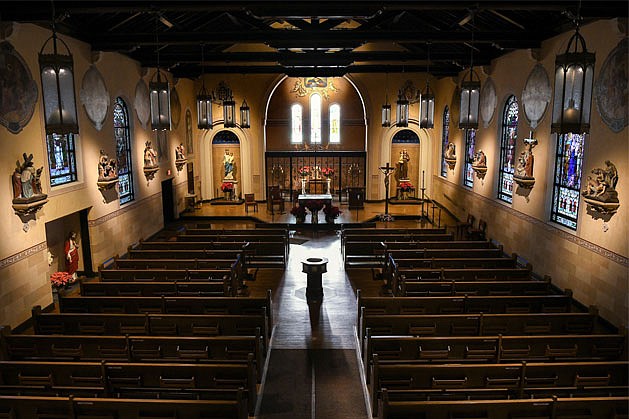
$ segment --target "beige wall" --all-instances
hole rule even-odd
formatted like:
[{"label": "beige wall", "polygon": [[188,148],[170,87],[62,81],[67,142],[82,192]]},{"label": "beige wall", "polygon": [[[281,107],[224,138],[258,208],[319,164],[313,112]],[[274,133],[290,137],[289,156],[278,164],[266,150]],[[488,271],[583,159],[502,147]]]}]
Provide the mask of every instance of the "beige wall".
[{"label": "beige wall", "polygon": [[[610,159],[617,167],[620,177],[617,187],[621,204],[619,210],[607,221],[593,218],[587,211],[582,199],[580,204],[577,230],[573,231],[548,221],[550,216],[556,136],[550,133],[552,101],[534,134],[540,144],[534,149],[535,161],[534,174],[536,182],[530,193],[518,194],[514,185],[513,205],[497,200],[497,170],[499,158],[499,138],[502,110],[509,94],[515,95],[520,106],[516,156],[523,148],[522,139],[528,137],[530,128],[525,118],[521,98],[528,75],[538,60],[545,68],[553,87],[555,55],[565,51],[567,41],[573,31],[543,43],[539,51],[516,51],[494,61],[481,77],[484,81],[489,75],[495,83],[497,95],[496,112],[488,127],[477,129],[476,150],[482,149],[487,156],[488,171],[483,181],[475,177],[473,189],[462,187],[464,144],[462,131],[457,129],[457,119],[451,116],[450,138],[457,146],[457,167],[442,178],[437,166],[433,174],[436,199],[462,220],[469,213],[488,221],[489,236],[503,243],[507,252],[516,252],[533,264],[534,272],[552,275],[554,283],[562,288],[572,288],[576,298],[585,304],[598,306],[602,315],[618,325],[627,325],[628,305],[628,251],[627,208],[628,131],[626,127],[619,133],[613,133],[602,121],[596,105],[593,100],[590,134],[586,138],[583,174],[587,175],[593,167],[604,167],[604,161]],[[588,50],[596,53],[595,81],[606,57],[623,37],[615,20],[609,20],[587,25],[580,31],[586,39]],[[451,105],[455,85],[450,78],[438,81],[436,89],[436,109],[439,116],[435,118],[435,131],[440,138],[442,131],[441,114],[445,105]],[[440,159],[440,144],[435,144],[434,159]]]}]

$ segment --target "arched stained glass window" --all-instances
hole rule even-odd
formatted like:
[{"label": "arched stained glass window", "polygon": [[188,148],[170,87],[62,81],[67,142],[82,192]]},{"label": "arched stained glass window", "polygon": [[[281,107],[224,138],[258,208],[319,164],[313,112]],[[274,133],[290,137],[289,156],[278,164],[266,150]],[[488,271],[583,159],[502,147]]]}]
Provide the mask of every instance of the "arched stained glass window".
[{"label": "arched stained glass window", "polygon": [[472,168],[472,164],[474,160],[475,148],[475,129],[466,129],[465,132],[465,157],[464,180],[464,186],[473,187],[473,183],[474,171]]},{"label": "arched stained glass window", "polygon": [[499,181],[498,199],[502,200],[506,202],[512,203],[513,187],[513,179],[515,155],[515,148],[517,137],[518,115],[518,106],[517,99],[512,94],[508,99],[505,105],[502,121],[500,152]]},{"label": "arched stained glass window", "polygon": [[446,105],[444,109],[443,116],[442,146],[441,157],[441,176],[446,177],[447,175],[448,165],[445,160],[445,156],[446,152],[449,142],[449,120],[450,116],[449,111],[449,107]]},{"label": "arched stained glass window", "polygon": [[291,107],[291,143],[303,143],[302,117],[302,106],[299,104],[293,104]]},{"label": "arched stained glass window", "polygon": [[329,143],[333,143],[337,144],[340,143],[340,104],[332,104],[329,109],[330,130],[329,137]]},{"label": "arched stained glass window", "polygon": [[77,181],[77,168],[75,142],[75,138],[73,134],[66,134],[62,135],[54,134],[48,134],[46,138],[48,159],[50,180],[50,187],[59,186]]},{"label": "arched stained glass window", "polygon": [[321,144],[321,95],[317,93],[311,95],[310,100],[310,119],[311,129],[310,142],[313,144]]},{"label": "arched stained glass window", "polygon": [[116,143],[116,152],[118,163],[119,187],[119,193],[120,205],[134,200],[134,194],[132,162],[131,144],[129,120],[129,116],[127,106],[121,98],[117,96],[113,108],[114,135]]},{"label": "arched stained glass window", "polygon": [[551,212],[551,220],[574,230],[577,228],[577,220],[579,204],[579,197],[581,186],[581,181],[583,158],[583,154],[585,135],[583,134],[568,133],[559,135],[557,143],[555,165],[555,172]]}]

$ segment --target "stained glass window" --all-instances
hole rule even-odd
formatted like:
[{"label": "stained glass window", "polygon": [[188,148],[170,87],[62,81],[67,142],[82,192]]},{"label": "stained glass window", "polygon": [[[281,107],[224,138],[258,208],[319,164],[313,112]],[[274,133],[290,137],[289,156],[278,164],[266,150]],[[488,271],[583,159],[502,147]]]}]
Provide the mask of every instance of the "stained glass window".
[{"label": "stained glass window", "polygon": [[474,160],[475,146],[475,129],[466,129],[465,132],[465,157],[464,180],[464,185],[471,188],[473,185],[474,170],[472,168],[472,164]]},{"label": "stained glass window", "polygon": [[334,104],[330,106],[329,111],[330,126],[329,141],[331,143],[340,143],[340,104]]},{"label": "stained glass window", "polygon": [[73,134],[67,134],[61,135],[52,133],[47,135],[47,147],[50,181],[51,188],[57,186],[70,183],[77,181],[77,169],[75,143],[75,139]]},{"label": "stained glass window", "polygon": [[113,107],[114,125],[114,135],[116,143],[116,151],[118,163],[119,185],[119,191],[120,205],[134,200],[134,195],[132,161],[129,120],[128,110],[126,105],[122,99],[118,96]]},{"label": "stained glass window", "polygon": [[515,153],[515,148],[517,137],[518,115],[518,101],[513,95],[508,98],[503,113],[500,151],[499,184],[498,199],[502,200],[506,202],[512,203],[513,187],[513,180]]},{"label": "stained glass window", "polygon": [[311,133],[310,142],[313,144],[317,144],[321,143],[321,95],[315,92],[310,98],[310,115]]},{"label": "stained glass window", "polygon": [[291,108],[291,143],[302,143],[303,139],[302,128],[302,106],[298,104],[293,104]]},{"label": "stained glass window", "polygon": [[567,133],[558,136],[555,165],[555,174],[551,214],[551,220],[574,230],[577,228],[577,219],[579,204],[579,195],[581,184],[582,165],[583,163],[584,134]]},{"label": "stained glass window", "polygon": [[446,152],[449,142],[449,121],[450,115],[448,106],[445,106],[443,114],[443,122],[442,141],[441,164],[442,162],[441,169],[441,176],[446,177],[447,175],[448,165],[445,160],[445,156]]}]

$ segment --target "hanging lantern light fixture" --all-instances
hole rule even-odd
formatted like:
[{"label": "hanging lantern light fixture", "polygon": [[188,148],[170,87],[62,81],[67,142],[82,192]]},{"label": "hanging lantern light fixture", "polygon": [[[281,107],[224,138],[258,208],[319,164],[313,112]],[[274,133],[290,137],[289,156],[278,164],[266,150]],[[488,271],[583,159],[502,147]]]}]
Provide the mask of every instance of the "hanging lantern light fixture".
[{"label": "hanging lantern light fixture", "polygon": [[223,109],[224,127],[229,128],[236,127],[235,110],[235,102],[230,91],[230,95],[223,102]]},{"label": "hanging lantern light fixture", "polygon": [[202,72],[201,76],[202,84],[201,89],[196,97],[198,125],[197,123],[198,129],[212,129],[212,106],[213,98],[211,94],[209,94],[205,87],[204,80],[204,46],[202,43],[201,48],[202,56],[201,60]]},{"label": "hanging lantern light fixture", "polygon": [[588,133],[590,126],[591,103],[593,87],[593,78],[595,59],[595,54],[587,51],[585,40],[579,32],[579,16],[577,16],[575,34],[570,38],[566,50],[563,54],[557,55],[555,65],[555,81],[552,124],[551,125],[551,132],[560,134],[571,133]]},{"label": "hanging lantern light fixture", "polygon": [[382,127],[390,127],[391,121],[391,106],[388,101],[388,72],[386,76],[385,87],[385,102],[382,106]]},{"label": "hanging lantern light fixture", "polygon": [[427,51],[428,57],[427,57],[426,80],[426,87],[424,91],[421,95],[420,106],[420,128],[434,128],[434,118],[435,98],[434,94],[429,85],[429,76],[430,54],[430,41],[427,44]]},{"label": "hanging lantern light fixture", "polygon": [[170,87],[166,76],[162,82],[159,64],[159,45],[157,27],[158,18],[156,13],[155,25],[155,29],[157,60],[157,70],[153,77],[149,83],[150,107],[151,115],[151,126],[152,130],[171,130],[171,124],[170,91]]},{"label": "hanging lantern light fixture", "polygon": [[[470,46],[471,55],[469,72],[465,75],[470,77],[466,80],[464,78],[461,84],[461,93],[460,110],[459,129],[478,129],[478,122],[480,95],[480,89],[481,85],[479,77],[473,69],[474,32],[472,30],[472,42]],[[472,23],[474,18],[472,13]],[[473,79],[475,75],[476,80]]]},{"label": "hanging lantern light fixture", "polygon": [[396,103],[396,127],[408,127],[409,111],[409,101],[404,94],[401,89],[398,94],[398,99]]},{"label": "hanging lantern light fixture", "polygon": [[240,126],[241,128],[246,129],[250,128],[250,109],[246,101],[246,99],[243,99],[243,102],[240,108],[240,122],[241,120]]},{"label": "hanging lantern light fixture", "polygon": [[[79,134],[76,105],[73,69],[73,58],[67,45],[63,40],[57,38],[55,23],[55,11],[53,2],[52,19],[52,36],[45,41],[39,53],[39,61],[41,80],[46,134]],[[59,54],[57,40],[65,49],[68,54]],[[52,39],[52,53],[45,53],[46,48]]]}]

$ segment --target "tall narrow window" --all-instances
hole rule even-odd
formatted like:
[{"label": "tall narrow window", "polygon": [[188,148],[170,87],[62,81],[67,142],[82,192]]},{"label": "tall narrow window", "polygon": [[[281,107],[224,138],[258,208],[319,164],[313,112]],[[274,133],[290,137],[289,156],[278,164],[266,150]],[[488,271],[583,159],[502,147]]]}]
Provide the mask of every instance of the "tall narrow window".
[{"label": "tall narrow window", "polygon": [[447,175],[448,165],[445,160],[445,156],[446,152],[449,142],[449,120],[450,116],[449,111],[449,107],[446,105],[444,109],[443,116],[442,146],[441,157],[441,176],[446,177]]},{"label": "tall narrow window", "polygon": [[70,183],[77,181],[77,169],[75,143],[75,139],[73,134],[67,134],[61,135],[53,133],[54,134],[48,134],[46,138],[50,180],[51,187],[57,186]]},{"label": "tall narrow window", "polygon": [[310,117],[311,131],[310,142],[313,144],[321,144],[321,98],[320,94],[316,93],[310,97]]},{"label": "tall narrow window", "polygon": [[475,148],[475,129],[465,129],[465,156],[464,185],[471,188],[473,185],[474,170],[472,168],[472,164],[474,160]]},{"label": "tall narrow window", "polygon": [[127,106],[119,96],[115,101],[113,108],[114,135],[116,143],[116,152],[118,163],[119,185],[119,193],[120,205],[134,200],[134,195],[132,161],[130,133],[129,118]]},{"label": "tall narrow window", "polygon": [[585,134],[566,133],[558,136],[556,152],[555,170],[552,205],[551,212],[551,220],[574,230],[577,228],[577,219],[579,204],[579,196],[581,181],[584,142]]},{"label": "tall narrow window", "polygon": [[500,150],[499,183],[498,199],[502,200],[506,202],[512,203],[513,177],[514,170],[515,148],[517,137],[518,115],[518,106],[517,99],[512,94],[508,99],[505,105],[502,121],[501,141]]},{"label": "tall narrow window", "polygon": [[340,143],[340,104],[332,104],[329,109],[330,130],[329,137],[329,142],[332,143],[336,143],[336,144]]},{"label": "tall narrow window", "polygon": [[303,143],[302,117],[302,106],[298,104],[293,104],[291,107],[291,143]]}]

